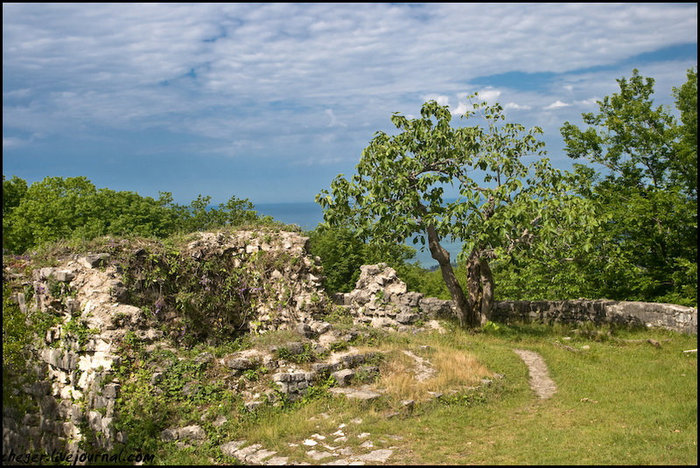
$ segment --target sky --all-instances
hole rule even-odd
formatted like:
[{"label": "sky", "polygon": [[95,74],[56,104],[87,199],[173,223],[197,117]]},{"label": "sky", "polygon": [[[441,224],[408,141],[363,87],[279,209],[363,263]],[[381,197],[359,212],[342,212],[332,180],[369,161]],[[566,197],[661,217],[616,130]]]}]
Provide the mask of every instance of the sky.
[{"label": "sky", "polygon": [[390,116],[395,112],[414,117],[429,98],[450,106],[454,125],[471,124],[458,116],[468,108],[466,96],[478,91],[480,99],[503,105],[508,121],[543,128],[548,156],[556,168],[571,168],[559,130],[565,121],[582,126],[581,113],[597,111],[596,101],[619,90],[616,79],[631,76],[634,68],[655,80],[655,103],[675,109],[671,88],[685,83],[687,70],[697,66],[697,3],[550,4],[408,3],[279,4],[227,3],[197,4],[3,3],[3,175],[20,177],[31,183],[49,176],[85,176],[98,187],[133,191],[156,198],[159,192],[171,192],[176,202],[187,203],[201,193],[219,204],[234,196],[257,203],[310,202],[338,174],[353,175],[362,152],[377,131],[393,132]]}]

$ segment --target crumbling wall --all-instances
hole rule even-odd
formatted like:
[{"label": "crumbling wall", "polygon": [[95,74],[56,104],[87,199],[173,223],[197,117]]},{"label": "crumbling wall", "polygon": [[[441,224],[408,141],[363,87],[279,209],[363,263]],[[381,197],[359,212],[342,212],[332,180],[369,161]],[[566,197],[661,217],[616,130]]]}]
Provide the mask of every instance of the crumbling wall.
[{"label": "crumbling wall", "polygon": [[[605,323],[662,328],[684,333],[697,334],[697,309],[671,304],[603,300],[567,300],[563,301],[501,301],[495,303],[491,320],[500,322],[525,321],[576,323],[591,322],[597,324]],[[360,276],[353,292],[336,294],[336,303],[346,307],[358,323],[366,323],[373,326],[396,327],[441,317],[454,316],[454,302],[426,297],[419,293],[407,291],[406,285],[397,276],[395,271],[384,264],[362,266]]]},{"label": "crumbling wall", "polygon": [[492,316],[492,320],[505,322],[514,321],[535,321],[547,323],[557,322],[570,323],[591,322],[597,324],[616,324],[633,326],[654,327],[662,328],[683,333],[697,334],[697,309],[673,304],[604,300],[586,300],[580,299],[564,301],[506,301],[496,302]]},{"label": "crumbling wall", "polygon": [[405,283],[398,278],[396,271],[385,264],[381,263],[376,265],[363,265],[354,290],[349,293],[337,293],[334,299],[337,304],[345,307],[352,315],[356,323],[377,327],[391,327],[400,330],[411,325],[436,319],[454,316],[454,304],[450,301],[427,297],[420,293],[408,291]]},{"label": "crumbling wall", "polygon": [[[127,434],[114,431],[115,406],[122,385],[114,373],[120,362],[120,348],[127,336],[153,348],[167,338],[158,323],[174,317],[159,317],[149,308],[126,303],[132,295],[125,285],[122,265],[105,251],[64,260],[59,266],[36,269],[27,281],[34,289],[30,301],[23,292],[15,292],[15,301],[23,312],[36,311],[56,317],[58,323],[50,328],[34,353],[38,362],[31,368],[37,377],[31,386],[12,390],[25,393],[35,404],[39,411],[23,414],[15,408],[3,408],[3,451],[16,453],[61,450],[75,452],[79,441],[89,434],[92,443],[106,450],[111,450],[116,442],[125,442]],[[294,232],[239,231],[230,233],[201,233],[182,249],[181,255],[203,264],[213,257],[224,256],[232,259],[233,268],[250,270],[260,286],[255,301],[246,317],[246,329],[258,333],[278,329],[317,326],[316,318],[330,302],[321,287],[321,268],[318,261],[308,256],[308,239]],[[145,255],[144,248],[133,249],[132,255]]]}]

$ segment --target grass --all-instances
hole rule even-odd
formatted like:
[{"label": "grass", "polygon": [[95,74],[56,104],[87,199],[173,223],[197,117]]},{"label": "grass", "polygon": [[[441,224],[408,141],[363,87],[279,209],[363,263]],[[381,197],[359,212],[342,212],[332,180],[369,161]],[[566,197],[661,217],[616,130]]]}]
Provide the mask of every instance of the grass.
[{"label": "grass", "polygon": [[[413,413],[396,416],[395,398],[411,395],[418,387],[402,380],[404,388],[369,405],[350,402],[342,398],[328,398],[315,401],[295,411],[273,413],[241,428],[238,436],[304,462],[305,446],[290,449],[288,443],[299,443],[314,433],[333,432],[338,424],[360,417],[364,422],[354,430],[373,434],[376,448],[394,446],[393,464],[697,464],[697,356],[681,352],[698,346],[696,337],[657,330],[604,330],[600,333],[578,333],[573,327],[528,325],[508,327],[502,325],[497,332],[472,334],[454,329],[445,335],[432,334],[410,337],[412,348],[427,344],[433,348],[431,356],[426,355],[440,370],[441,385],[463,384],[485,374],[483,368],[505,376],[488,387],[417,405]],[[559,389],[551,399],[539,401],[529,387],[527,367],[512,350],[516,347],[536,351],[543,356]],[[396,357],[385,364],[390,371],[384,383],[396,378],[391,371],[405,375],[411,360]],[[398,350],[402,338],[393,334],[386,347]],[[648,337],[662,343],[659,349],[647,342]],[[317,418],[322,413],[333,415],[327,419]],[[560,347],[563,342],[578,352]]]},{"label": "grass", "polygon": [[[204,350],[220,357],[217,347],[202,346],[166,360],[158,352],[142,353],[132,364],[132,377],[122,379],[123,410],[131,417],[124,422],[134,430],[128,450],[156,454],[156,464],[230,464],[238,461],[222,454],[219,445],[236,439],[259,444],[294,462],[319,463],[307,456],[304,440],[321,433],[332,446],[351,447],[357,454],[369,451],[358,446],[366,440],[357,436],[368,432],[374,449],[393,448],[390,464],[661,464],[694,465],[697,461],[697,358],[682,351],[697,347],[697,337],[658,330],[624,330],[535,325],[500,325],[478,333],[467,332],[445,322],[448,333],[377,333],[357,347],[360,352],[381,351],[385,357],[379,362],[381,377],[372,385],[387,389],[383,397],[367,403],[329,394],[322,386],[300,402],[267,403],[252,411],[244,411],[241,393],[218,364],[198,372],[189,362]],[[552,399],[538,400],[529,385],[527,367],[513,349],[529,349],[542,355],[558,388]],[[195,447],[160,440],[160,432],[167,427],[180,427],[200,423],[209,439]],[[415,360],[402,351],[407,350],[429,361],[438,373],[423,382],[414,380]],[[166,394],[156,395],[148,384],[154,364],[166,369]],[[278,332],[252,339],[246,345],[265,346],[296,338],[292,332]],[[213,391],[198,398],[184,396],[178,388],[195,376],[201,385]],[[333,443],[333,434],[342,423],[348,441]],[[441,399],[427,399],[428,391],[445,392]],[[411,410],[401,404],[406,398],[417,401]],[[217,428],[212,422],[224,415],[228,421]],[[480,385],[483,377],[492,379],[491,385]],[[661,344],[658,348],[648,338]]]}]

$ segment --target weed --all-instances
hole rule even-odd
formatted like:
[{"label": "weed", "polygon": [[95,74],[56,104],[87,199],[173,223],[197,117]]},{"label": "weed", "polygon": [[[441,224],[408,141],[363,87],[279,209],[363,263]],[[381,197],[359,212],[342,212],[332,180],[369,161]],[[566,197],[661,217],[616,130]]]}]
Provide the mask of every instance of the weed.
[{"label": "weed", "polygon": [[[316,361],[317,357],[312,348],[311,343],[302,343],[300,351],[299,349],[294,349],[288,345],[279,346],[276,351],[276,358],[299,364]],[[298,346],[293,347],[298,348]]]}]

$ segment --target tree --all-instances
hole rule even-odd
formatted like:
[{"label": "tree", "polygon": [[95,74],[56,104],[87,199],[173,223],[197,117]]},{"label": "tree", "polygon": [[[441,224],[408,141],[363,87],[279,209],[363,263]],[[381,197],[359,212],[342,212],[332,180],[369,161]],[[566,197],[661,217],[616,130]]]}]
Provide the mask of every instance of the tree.
[{"label": "tree", "polygon": [[683,187],[688,196],[697,201],[697,74],[696,70],[688,69],[687,74],[687,81],[679,88],[673,88],[676,106],[680,113],[681,124],[678,128],[679,138],[675,146],[674,156],[671,161],[671,176],[673,181]]},{"label": "tree", "polygon": [[82,239],[86,240],[105,235],[135,235],[149,237],[165,237],[176,232],[189,232],[256,222],[271,222],[266,218],[260,219],[247,199],[239,199],[233,196],[218,208],[209,208],[211,197],[200,195],[187,206],[174,204],[171,192],[161,192],[158,200],[127,191],[115,191],[105,188],[98,189],[85,177],[64,178],[58,177],[47,177],[42,181],[34,183],[28,188],[24,180],[14,177],[8,181],[3,179],[3,248],[11,252],[21,253],[30,248],[61,239]]},{"label": "tree", "polygon": [[[486,129],[479,126],[452,128],[449,108],[430,100],[422,106],[420,118],[409,119],[396,112],[391,119],[400,133],[394,137],[378,131],[364,150],[355,175],[349,181],[339,174],[331,183],[330,192],[323,190],[315,199],[324,209],[324,221],[330,225],[350,225],[362,237],[389,244],[402,243],[408,238],[428,246],[432,256],[439,264],[443,279],[457,308],[461,326],[476,327],[488,320],[494,299],[494,283],[489,264],[492,259],[507,257],[522,248],[546,248],[546,243],[571,239],[574,224],[593,224],[586,202],[572,191],[578,179],[575,175],[555,170],[545,158],[526,164],[521,160],[530,155],[542,156],[544,144],[535,137],[542,132],[538,127],[526,132],[523,125],[499,122],[505,119],[500,105],[475,104],[463,117],[472,118],[478,113],[484,118]],[[467,295],[457,280],[448,253],[439,243],[447,236],[465,241],[462,253],[467,265]],[[457,186],[459,196],[454,202],[443,197],[447,185]]]},{"label": "tree", "polygon": [[[348,227],[332,227],[320,225],[313,231],[309,233],[310,249],[312,255],[320,257],[325,274],[324,285],[325,289],[331,293],[351,291],[355,286],[360,273],[360,267],[365,264],[386,263],[400,272],[407,268],[405,262],[415,254],[415,249],[405,245],[378,246],[366,243]],[[408,287],[413,286],[407,280]]]},{"label": "tree", "polygon": [[2,191],[3,203],[3,216],[8,215],[13,209],[19,205],[21,200],[27,192],[27,186],[26,181],[14,175],[10,180],[6,180],[3,174],[3,187]]},{"label": "tree", "polygon": [[[589,126],[583,130],[567,121],[561,129],[566,145],[565,152],[573,159],[584,159],[603,166],[607,173],[595,185],[589,198],[597,204],[601,218],[607,219],[599,243],[616,256],[604,260],[614,277],[627,279],[611,292],[615,299],[659,300],[676,300],[694,290],[697,274],[697,90],[696,72],[689,70],[687,82],[674,92],[682,123],[678,123],[668,110],[654,104],[652,99],[654,79],[641,77],[635,68],[631,79],[617,79],[620,91],[598,102],[599,112],[582,114],[583,122]],[[587,262],[600,263],[597,259],[591,258]]]}]

